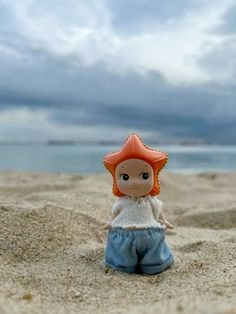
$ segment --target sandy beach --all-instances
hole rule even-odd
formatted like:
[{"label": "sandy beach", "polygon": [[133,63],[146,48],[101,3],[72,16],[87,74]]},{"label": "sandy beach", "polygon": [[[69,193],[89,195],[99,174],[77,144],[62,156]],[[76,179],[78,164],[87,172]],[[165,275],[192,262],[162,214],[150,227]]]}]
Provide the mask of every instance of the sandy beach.
[{"label": "sandy beach", "polygon": [[110,209],[114,201],[114,197],[111,192],[111,177],[107,174],[87,175],[54,173],[28,173],[7,171],[0,173],[0,314],[29,313],[42,313],[46,314],[61,313],[196,313],[236,314],[236,173],[221,174],[215,173],[206,173],[185,175],[163,172],[160,177],[161,183],[161,192],[159,197],[165,204],[165,213],[169,221],[174,224],[175,229],[166,232],[166,239],[175,257],[175,262],[172,267],[159,275],[148,276],[136,274],[129,274],[108,270],[102,264],[103,250],[107,233],[100,227],[110,219]]}]

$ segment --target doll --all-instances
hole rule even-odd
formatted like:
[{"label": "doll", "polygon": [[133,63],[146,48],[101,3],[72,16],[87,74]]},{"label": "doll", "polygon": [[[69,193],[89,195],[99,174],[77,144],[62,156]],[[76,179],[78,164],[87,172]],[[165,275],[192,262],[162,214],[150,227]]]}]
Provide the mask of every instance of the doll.
[{"label": "doll", "polygon": [[170,267],[173,262],[173,256],[165,241],[165,229],[174,227],[167,220],[163,213],[163,204],[156,196],[159,192],[159,187],[158,174],[167,162],[167,154],[150,148],[144,145],[139,136],[135,134],[130,134],[120,150],[106,155],[103,161],[105,166],[112,176],[113,180],[113,193],[117,198],[115,203],[112,208],[112,218],[110,222],[103,226],[103,229],[108,230],[105,251],[104,264],[110,268],[125,272],[131,273],[135,272],[149,274],[157,274]]}]

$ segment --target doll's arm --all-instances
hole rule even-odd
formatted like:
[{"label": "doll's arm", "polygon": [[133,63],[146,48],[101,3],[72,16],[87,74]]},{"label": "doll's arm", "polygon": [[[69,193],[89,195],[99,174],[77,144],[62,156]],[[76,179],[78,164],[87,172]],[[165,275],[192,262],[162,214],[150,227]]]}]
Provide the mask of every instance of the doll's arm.
[{"label": "doll's arm", "polygon": [[122,209],[122,207],[120,203],[120,202],[117,201],[114,205],[112,209],[112,216],[111,221],[105,224],[102,228],[104,230],[111,229],[112,225],[111,227],[111,223],[115,218],[120,213]]},{"label": "doll's arm", "polygon": [[111,229],[111,223],[114,218],[120,213],[118,212],[113,212],[112,215],[111,221],[105,224],[102,228],[104,230]]},{"label": "doll's arm", "polygon": [[151,199],[150,197],[151,204],[153,211],[155,219],[160,222],[168,229],[172,229],[175,227],[171,224],[170,224],[163,213],[163,202],[156,198],[157,197],[152,197]]},{"label": "doll's arm", "polygon": [[168,222],[168,221],[163,213],[162,209],[161,211],[160,209],[159,220],[162,224],[166,226],[167,229],[174,229],[174,226]]}]

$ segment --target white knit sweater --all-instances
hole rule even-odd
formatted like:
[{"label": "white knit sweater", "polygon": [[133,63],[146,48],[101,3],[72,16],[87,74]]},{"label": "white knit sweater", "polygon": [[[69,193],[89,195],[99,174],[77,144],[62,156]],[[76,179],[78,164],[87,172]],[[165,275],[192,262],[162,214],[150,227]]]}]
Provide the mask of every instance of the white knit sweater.
[{"label": "white knit sweater", "polygon": [[141,228],[139,229],[147,228],[151,228],[155,227],[164,228],[158,220],[158,219],[163,203],[154,196],[148,195],[136,198],[127,196],[118,197],[112,209],[113,214],[117,215],[111,223],[111,227],[132,228]]}]

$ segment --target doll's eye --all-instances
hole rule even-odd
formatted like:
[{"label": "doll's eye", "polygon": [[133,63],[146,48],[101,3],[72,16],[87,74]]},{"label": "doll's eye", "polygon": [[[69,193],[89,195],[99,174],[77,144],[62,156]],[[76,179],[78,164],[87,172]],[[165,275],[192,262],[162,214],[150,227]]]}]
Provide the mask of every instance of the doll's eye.
[{"label": "doll's eye", "polygon": [[129,175],[127,174],[121,174],[121,178],[125,181],[128,181],[129,179]]},{"label": "doll's eye", "polygon": [[143,172],[139,175],[140,179],[144,180],[147,180],[149,177],[148,173],[144,172]]}]

